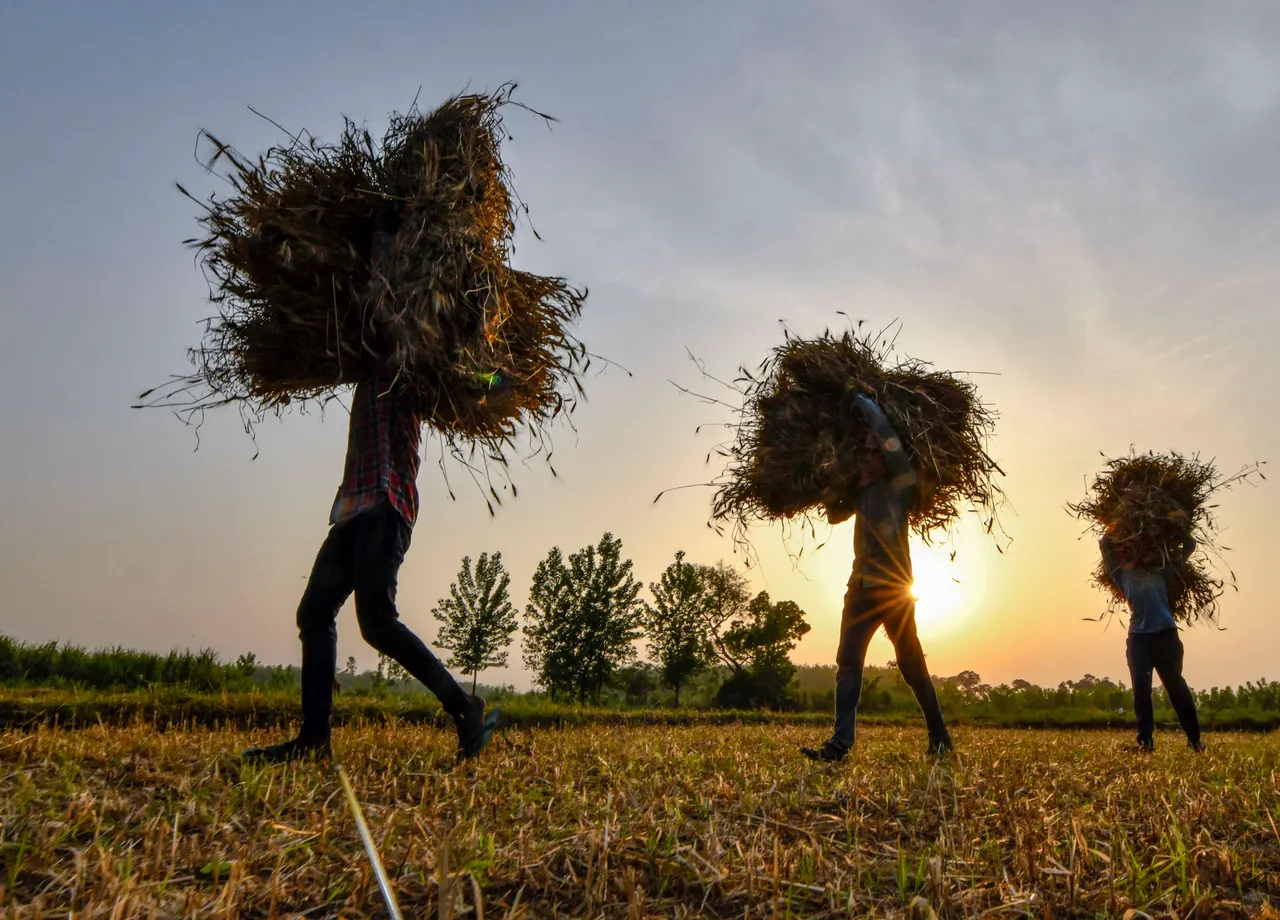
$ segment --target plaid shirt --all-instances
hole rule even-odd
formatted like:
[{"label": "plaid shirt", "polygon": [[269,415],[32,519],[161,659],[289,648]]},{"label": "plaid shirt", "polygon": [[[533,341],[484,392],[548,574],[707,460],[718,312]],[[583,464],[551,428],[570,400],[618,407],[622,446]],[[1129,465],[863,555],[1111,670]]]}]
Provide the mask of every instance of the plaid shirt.
[{"label": "plaid shirt", "polygon": [[401,385],[388,370],[379,369],[356,386],[352,399],[344,478],[330,514],[330,524],[341,524],[386,499],[411,527],[416,521],[419,503],[416,479],[419,467],[422,418],[410,407]]}]

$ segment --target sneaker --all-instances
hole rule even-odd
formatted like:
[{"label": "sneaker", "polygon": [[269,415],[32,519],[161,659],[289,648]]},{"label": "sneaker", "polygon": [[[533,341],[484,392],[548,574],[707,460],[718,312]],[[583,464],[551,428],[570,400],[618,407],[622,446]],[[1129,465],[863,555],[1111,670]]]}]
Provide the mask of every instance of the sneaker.
[{"label": "sneaker", "polygon": [[1189,741],[1188,745],[1191,750],[1196,753],[1203,753],[1206,751],[1206,747],[1203,742],[1196,740],[1198,741]]},{"label": "sneaker", "polygon": [[470,708],[460,716],[454,716],[459,740],[457,757],[459,761],[475,758],[485,749],[493,736],[501,707],[495,707],[485,714],[485,702],[481,697],[472,695],[469,698]]},{"label": "sneaker", "polygon": [[1153,741],[1139,740],[1133,745],[1125,749],[1132,753],[1145,754],[1150,754],[1154,753],[1154,746]]},{"label": "sneaker", "polygon": [[326,762],[332,758],[332,752],[329,740],[309,740],[300,737],[280,744],[249,748],[242,752],[241,759],[243,763],[279,764],[304,760],[312,760]]},{"label": "sneaker", "polygon": [[948,733],[939,736],[931,737],[926,752],[928,756],[941,757],[951,753],[954,749],[954,745]]},{"label": "sneaker", "polygon": [[801,747],[800,752],[809,759],[822,762],[840,762],[846,757],[847,751],[841,749],[829,740],[818,749]]}]

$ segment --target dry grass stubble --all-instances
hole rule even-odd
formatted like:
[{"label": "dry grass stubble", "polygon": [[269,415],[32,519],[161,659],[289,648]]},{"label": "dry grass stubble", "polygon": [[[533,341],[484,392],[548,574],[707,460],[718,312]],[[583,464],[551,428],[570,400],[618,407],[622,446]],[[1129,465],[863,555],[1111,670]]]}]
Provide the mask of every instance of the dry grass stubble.
[{"label": "dry grass stubble", "polygon": [[[406,915],[475,917],[840,916],[1121,916],[1133,909],[1155,916],[1280,916],[1266,901],[1280,905],[1279,737],[1215,734],[1209,755],[1197,758],[1169,734],[1151,758],[1120,753],[1128,737],[1098,732],[960,731],[958,753],[950,763],[934,764],[922,757],[923,731],[879,727],[864,730],[855,756],[842,765],[814,767],[794,752],[821,732],[797,726],[595,727],[505,732],[471,769],[450,769],[451,736],[432,727],[366,727],[342,729],[336,748],[354,783]],[[387,915],[334,773],[316,766],[239,771],[234,753],[257,738],[242,732],[168,732],[138,728],[0,734],[0,917],[64,916],[383,917]]]}]

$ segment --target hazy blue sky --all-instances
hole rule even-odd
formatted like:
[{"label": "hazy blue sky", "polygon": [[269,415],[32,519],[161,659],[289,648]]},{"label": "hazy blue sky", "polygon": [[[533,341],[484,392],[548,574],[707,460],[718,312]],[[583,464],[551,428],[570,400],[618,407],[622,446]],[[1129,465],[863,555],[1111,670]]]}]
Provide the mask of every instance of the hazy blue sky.
[{"label": "hazy blue sky", "polygon": [[[1081,621],[1102,607],[1087,580],[1096,549],[1064,511],[1101,459],[1130,447],[1198,451],[1228,468],[1280,455],[1276,416],[1280,203],[1280,6],[1270,3],[747,3],[310,3],[6,4],[0,19],[0,617],[0,631],[20,637],[163,648],[188,645],[296,662],[295,610],[342,470],[346,413],[271,421],[258,431],[259,459],[233,413],[207,420],[201,444],[169,414],[129,409],[138,392],[180,371],[210,306],[185,239],[196,231],[194,207],[172,188],[176,179],[203,193],[216,187],[192,157],[202,127],[253,153],[279,138],[248,106],[331,139],[346,114],[379,129],[389,110],[516,78],[522,100],[561,119],[553,130],[515,112],[505,153],[544,242],[521,230],[519,264],[564,275],[592,289],[582,338],[630,370],[590,381],[590,402],[558,440],[558,482],[537,464],[517,474],[522,496],[494,520],[467,487],[451,503],[429,453],[422,471],[423,511],[401,579],[402,616],[430,638],[432,603],[445,592],[463,553],[502,550],[521,603],[534,565],[554,543],[571,552],[612,529],[648,583],[681,547],[696,561],[731,557],[732,545],[705,528],[710,491],[688,489],[651,504],[659,489],[709,478],[703,458],[716,439],[692,429],[726,415],[681,396],[667,380],[696,384],[686,347],[723,374],[761,359],[786,324],[804,334],[840,320],[837,309],[878,324],[902,318],[901,348],[944,367],[996,373],[974,379],[1002,414],[993,452],[1008,471],[1007,553],[964,530],[953,569],[942,551],[921,555],[921,634],[935,674],[975,668],[989,681],[1126,675],[1121,630]],[[1280,493],[1272,483],[1224,496],[1220,510],[1241,590],[1224,598],[1222,625],[1186,634],[1188,678],[1197,686],[1279,676],[1280,623],[1271,591]],[[796,572],[775,533],[762,529],[756,585],[801,602],[813,625],[796,658],[830,663],[851,553],[849,524]],[[340,654],[372,663],[348,610],[340,628]],[[881,637],[870,659],[891,656]]]}]

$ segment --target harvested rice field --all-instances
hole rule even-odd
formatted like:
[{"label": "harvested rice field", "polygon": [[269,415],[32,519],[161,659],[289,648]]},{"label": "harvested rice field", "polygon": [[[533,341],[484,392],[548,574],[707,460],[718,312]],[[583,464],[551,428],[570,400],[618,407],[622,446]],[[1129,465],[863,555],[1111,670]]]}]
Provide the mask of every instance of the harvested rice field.
[{"label": "harvested rice field", "polygon": [[[796,755],[796,746],[821,740],[821,728],[791,725],[595,726],[501,731],[483,757],[468,768],[452,766],[452,734],[429,726],[359,725],[338,730],[334,751],[354,785],[405,917],[1094,917],[1280,917],[1280,735],[1212,734],[1207,755],[1195,756],[1175,734],[1161,733],[1154,756],[1131,754],[1122,733],[958,729],[956,755],[939,763],[925,758],[922,729],[866,727],[853,757],[839,765],[815,765]],[[0,917],[384,917],[389,915],[334,770],[316,765],[240,770],[237,751],[273,736],[260,731],[168,731],[140,726],[0,733]]]}]

